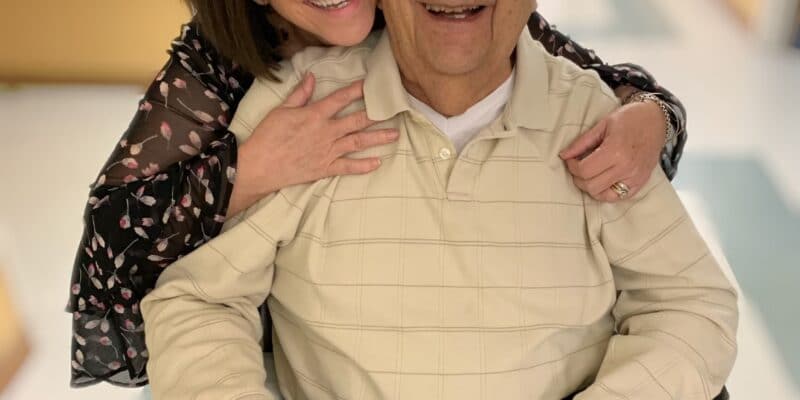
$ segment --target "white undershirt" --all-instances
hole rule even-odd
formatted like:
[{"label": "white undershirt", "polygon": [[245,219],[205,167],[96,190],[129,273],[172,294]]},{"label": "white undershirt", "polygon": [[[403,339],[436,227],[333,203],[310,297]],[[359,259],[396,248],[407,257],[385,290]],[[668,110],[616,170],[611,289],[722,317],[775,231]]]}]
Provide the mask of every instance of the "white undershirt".
[{"label": "white undershirt", "polygon": [[498,118],[502,113],[511,96],[514,83],[514,72],[512,72],[508,79],[489,95],[471,107],[467,111],[460,115],[448,118],[413,96],[407,93],[410,105],[422,114],[452,141],[457,153],[461,152],[470,139]]}]

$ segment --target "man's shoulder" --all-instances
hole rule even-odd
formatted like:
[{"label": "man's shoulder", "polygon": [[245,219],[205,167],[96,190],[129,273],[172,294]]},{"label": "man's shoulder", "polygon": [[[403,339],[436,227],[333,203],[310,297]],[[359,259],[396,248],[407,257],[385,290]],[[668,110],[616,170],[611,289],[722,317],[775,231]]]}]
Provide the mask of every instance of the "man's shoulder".
[{"label": "man's shoulder", "polygon": [[314,75],[316,84],[312,99],[313,101],[323,98],[332,92],[353,82],[365,78],[367,69],[366,64],[368,58],[377,42],[379,37],[378,33],[373,33],[363,42],[357,45],[349,47],[336,46],[332,47],[308,47],[294,55],[282,68],[278,77],[283,83],[276,85],[262,80],[261,84],[270,86],[280,97],[285,98],[306,73],[310,72]]},{"label": "man's shoulder", "polygon": [[[620,105],[613,91],[603,82],[595,71],[583,69],[565,58],[551,55],[541,43],[528,36],[523,37],[518,48],[520,56],[518,66],[527,69],[518,71],[519,82],[538,94],[536,98],[544,104],[537,112],[545,114],[537,116],[544,122],[540,122],[541,129],[546,131],[561,132],[561,140],[566,143],[583,130],[588,129]],[[524,107],[519,107],[516,112],[524,113]]]},{"label": "man's shoulder", "polygon": [[616,102],[616,96],[614,92],[600,77],[594,69],[584,69],[577,65],[569,59],[559,56],[555,56],[549,53],[542,47],[544,53],[544,60],[548,71],[549,87],[550,95],[559,96],[565,96],[578,91],[584,92],[589,91],[596,95],[612,102]]},{"label": "man's shoulder", "polygon": [[363,78],[366,73],[366,61],[376,42],[376,35],[371,35],[363,43],[349,47],[310,47],[296,54],[291,61],[292,69],[300,76],[307,72],[312,72],[319,81],[339,81],[347,83]]},{"label": "man's shoulder", "polygon": [[599,76],[595,70],[582,68],[566,58],[552,55],[546,51],[540,42],[531,43],[542,58],[547,77],[546,89],[548,106],[554,120],[554,128],[560,125],[592,125],[619,106],[619,102],[614,92]]},{"label": "man's shoulder", "polygon": [[273,73],[274,77],[258,77],[240,103],[230,128],[239,141],[245,140],[269,111],[281,105],[302,79],[306,72],[314,73],[316,84],[311,101],[316,101],[336,90],[366,76],[366,61],[377,40],[377,35],[373,34],[362,43],[351,47],[309,47],[294,55],[291,59],[282,61]]}]

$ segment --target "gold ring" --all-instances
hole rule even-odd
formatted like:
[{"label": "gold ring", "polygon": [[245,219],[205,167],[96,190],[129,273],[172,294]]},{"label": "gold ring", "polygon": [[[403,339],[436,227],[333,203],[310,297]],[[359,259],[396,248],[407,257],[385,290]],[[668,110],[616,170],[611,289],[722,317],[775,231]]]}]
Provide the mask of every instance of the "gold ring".
[{"label": "gold ring", "polygon": [[630,191],[630,189],[625,183],[621,182],[618,182],[614,184],[609,188],[612,190],[617,194],[620,199],[624,199],[625,198],[629,195]]}]

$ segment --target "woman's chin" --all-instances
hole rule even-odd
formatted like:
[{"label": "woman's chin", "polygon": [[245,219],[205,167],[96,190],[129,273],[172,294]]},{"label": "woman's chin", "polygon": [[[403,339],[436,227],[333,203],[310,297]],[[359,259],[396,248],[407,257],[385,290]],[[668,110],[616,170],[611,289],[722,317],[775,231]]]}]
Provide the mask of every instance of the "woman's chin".
[{"label": "woman's chin", "polygon": [[364,41],[370,33],[372,29],[373,22],[371,19],[368,24],[363,24],[363,26],[350,26],[344,29],[337,29],[325,35],[322,35],[324,42],[332,46],[342,46],[347,47],[357,45]]}]

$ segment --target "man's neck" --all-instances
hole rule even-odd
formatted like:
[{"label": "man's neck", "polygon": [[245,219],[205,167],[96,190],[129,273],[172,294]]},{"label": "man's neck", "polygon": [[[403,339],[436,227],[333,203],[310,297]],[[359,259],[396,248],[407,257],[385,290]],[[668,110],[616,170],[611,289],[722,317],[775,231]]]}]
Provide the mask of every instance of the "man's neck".
[{"label": "man's neck", "polygon": [[434,110],[445,116],[450,117],[462,114],[471,107],[490,94],[509,78],[513,69],[513,65],[510,60],[506,63],[502,63],[463,75],[453,75],[439,74],[429,71],[423,71],[424,68],[417,68],[405,69],[409,74],[401,74],[404,88],[413,96],[429,106]]}]

